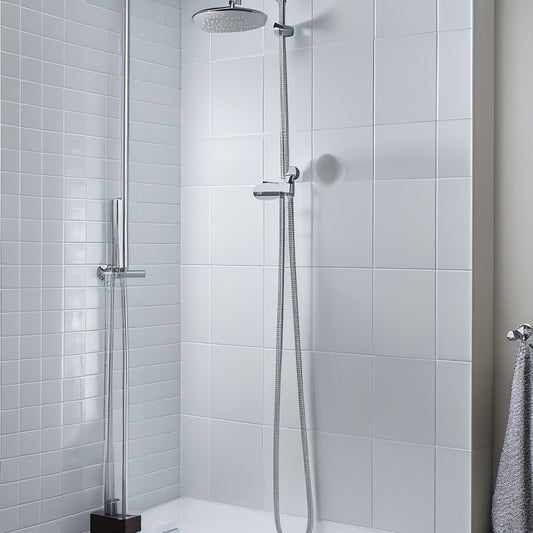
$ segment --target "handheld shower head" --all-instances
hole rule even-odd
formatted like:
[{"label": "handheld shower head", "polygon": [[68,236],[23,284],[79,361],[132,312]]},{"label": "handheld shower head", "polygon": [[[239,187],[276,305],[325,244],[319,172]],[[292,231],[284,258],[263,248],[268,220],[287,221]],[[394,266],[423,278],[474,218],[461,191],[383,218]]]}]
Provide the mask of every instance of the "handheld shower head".
[{"label": "handheld shower head", "polygon": [[192,16],[193,23],[203,31],[210,33],[227,33],[247,31],[260,28],[264,26],[267,20],[267,15],[260,11],[240,6],[241,0],[230,0],[229,6],[210,8],[199,11]]}]

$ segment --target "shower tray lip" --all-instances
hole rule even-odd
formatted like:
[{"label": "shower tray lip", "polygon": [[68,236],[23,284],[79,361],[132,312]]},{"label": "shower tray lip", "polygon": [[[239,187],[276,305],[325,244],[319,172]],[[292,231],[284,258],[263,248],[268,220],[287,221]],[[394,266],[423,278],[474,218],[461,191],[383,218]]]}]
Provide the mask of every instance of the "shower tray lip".
[{"label": "shower tray lip", "polygon": [[[242,507],[227,503],[210,501],[185,496],[173,501],[150,508],[142,512],[143,528],[141,533],[211,533],[215,532],[220,533],[271,533],[275,532],[273,515],[271,511]],[[318,520],[313,531],[317,533],[395,533],[390,531],[369,528],[336,522]],[[302,524],[305,532],[305,517],[283,514],[282,519],[286,526],[285,531],[289,533],[302,531]]]}]

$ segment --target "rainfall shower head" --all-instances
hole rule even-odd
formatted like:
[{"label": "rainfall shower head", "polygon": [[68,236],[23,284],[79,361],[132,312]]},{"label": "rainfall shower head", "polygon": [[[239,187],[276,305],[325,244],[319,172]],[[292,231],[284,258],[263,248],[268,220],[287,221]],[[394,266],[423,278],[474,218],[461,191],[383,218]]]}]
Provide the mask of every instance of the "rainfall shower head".
[{"label": "rainfall shower head", "polygon": [[195,13],[192,17],[193,23],[203,31],[210,33],[227,33],[247,31],[259,28],[265,25],[267,18],[266,14],[257,10],[246,8],[240,6],[241,0],[230,0],[229,6],[205,9]]}]

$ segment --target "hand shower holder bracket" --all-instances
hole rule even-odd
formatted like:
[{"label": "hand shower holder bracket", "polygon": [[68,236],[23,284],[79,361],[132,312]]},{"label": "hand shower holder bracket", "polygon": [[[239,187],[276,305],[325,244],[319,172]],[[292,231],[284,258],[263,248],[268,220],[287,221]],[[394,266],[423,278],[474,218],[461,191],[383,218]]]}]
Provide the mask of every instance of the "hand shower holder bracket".
[{"label": "hand shower holder bracket", "polygon": [[274,34],[278,37],[292,37],[294,34],[294,27],[292,26],[283,24],[275,23],[273,27]]},{"label": "hand shower holder bracket", "polygon": [[125,278],[129,279],[134,278],[146,278],[146,270],[126,270],[114,267],[110,265],[100,265],[97,269],[97,277],[102,281],[104,281],[113,274],[117,278]]}]

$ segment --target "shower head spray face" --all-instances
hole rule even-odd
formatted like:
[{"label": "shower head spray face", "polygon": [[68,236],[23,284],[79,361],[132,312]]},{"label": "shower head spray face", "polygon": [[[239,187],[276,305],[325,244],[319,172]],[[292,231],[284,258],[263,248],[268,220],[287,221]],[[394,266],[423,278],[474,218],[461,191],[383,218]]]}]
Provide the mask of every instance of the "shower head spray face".
[{"label": "shower head spray face", "polygon": [[228,6],[205,9],[195,13],[192,17],[193,23],[203,31],[210,33],[230,33],[247,31],[260,28],[264,26],[267,20],[267,15],[260,11],[242,7],[231,0]]}]

